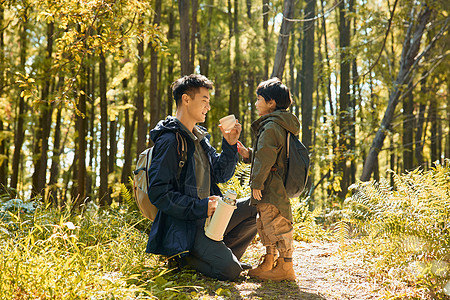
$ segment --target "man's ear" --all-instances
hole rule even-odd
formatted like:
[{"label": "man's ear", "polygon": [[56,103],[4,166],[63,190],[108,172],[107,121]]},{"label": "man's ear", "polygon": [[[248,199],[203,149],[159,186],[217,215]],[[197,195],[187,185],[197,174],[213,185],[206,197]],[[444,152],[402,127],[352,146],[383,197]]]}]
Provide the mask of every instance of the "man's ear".
[{"label": "man's ear", "polygon": [[189,95],[187,94],[183,94],[181,98],[181,101],[184,105],[188,104],[190,100],[191,100]]}]

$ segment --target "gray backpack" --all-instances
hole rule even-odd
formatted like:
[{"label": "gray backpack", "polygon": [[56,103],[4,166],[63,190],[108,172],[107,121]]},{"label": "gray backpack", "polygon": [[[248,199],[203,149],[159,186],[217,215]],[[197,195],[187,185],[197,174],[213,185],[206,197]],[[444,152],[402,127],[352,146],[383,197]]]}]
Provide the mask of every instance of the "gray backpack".
[{"label": "gray backpack", "polygon": [[[148,195],[148,186],[149,182],[148,171],[150,167],[153,153],[155,147],[151,147],[140,153],[136,166],[136,170],[133,171],[134,177],[134,192],[135,198],[137,205],[143,216],[152,221],[155,219],[158,210],[151,202]],[[177,179],[179,179],[182,169],[187,159],[187,149],[186,142],[182,135],[176,132],[176,137],[178,142],[177,151],[179,155],[180,159],[177,174]]]}]

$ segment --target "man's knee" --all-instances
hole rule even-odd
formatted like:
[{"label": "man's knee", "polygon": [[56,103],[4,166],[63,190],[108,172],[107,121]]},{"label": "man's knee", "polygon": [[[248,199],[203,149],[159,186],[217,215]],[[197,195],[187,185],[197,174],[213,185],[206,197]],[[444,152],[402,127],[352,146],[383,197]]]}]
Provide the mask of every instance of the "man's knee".
[{"label": "man's knee", "polygon": [[213,268],[215,269],[214,272],[216,278],[220,280],[227,280],[232,281],[238,278],[242,270],[241,266],[237,263],[233,262],[233,263],[226,264],[219,267],[220,266],[214,266]]}]

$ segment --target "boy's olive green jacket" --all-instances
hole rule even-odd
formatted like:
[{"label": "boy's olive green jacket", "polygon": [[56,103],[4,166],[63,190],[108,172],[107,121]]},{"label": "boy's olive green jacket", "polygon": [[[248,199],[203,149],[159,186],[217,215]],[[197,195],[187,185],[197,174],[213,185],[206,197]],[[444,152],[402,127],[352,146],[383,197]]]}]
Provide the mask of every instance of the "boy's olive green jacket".
[{"label": "boy's olive green jacket", "polygon": [[253,148],[250,157],[252,163],[251,170],[250,185],[252,189],[258,189],[262,190],[262,200],[259,201],[251,197],[252,204],[263,203],[270,203],[276,206],[279,210],[282,216],[292,221],[291,205],[284,186],[284,180],[286,157],[286,144],[287,130],[295,135],[299,135],[300,123],[296,116],[285,110],[277,110],[261,117],[252,123],[252,132],[255,136]]}]

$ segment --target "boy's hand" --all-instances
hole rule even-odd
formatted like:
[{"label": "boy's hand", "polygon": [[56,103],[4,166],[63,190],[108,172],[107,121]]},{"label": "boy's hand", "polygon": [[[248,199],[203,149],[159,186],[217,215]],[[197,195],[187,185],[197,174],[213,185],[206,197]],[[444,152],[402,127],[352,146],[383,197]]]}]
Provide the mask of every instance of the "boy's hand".
[{"label": "boy's hand", "polygon": [[233,129],[227,133],[227,131],[226,133],[220,124],[219,127],[226,141],[231,145],[235,145],[238,141],[242,128],[241,124],[236,119],[236,123]]},{"label": "boy's hand", "polygon": [[259,202],[262,198],[262,191],[258,189],[253,189],[252,192],[253,198],[257,199]]},{"label": "boy's hand", "polygon": [[250,155],[249,152],[248,148],[247,148],[239,141],[237,141],[237,148],[238,152],[243,158],[248,159]]}]

